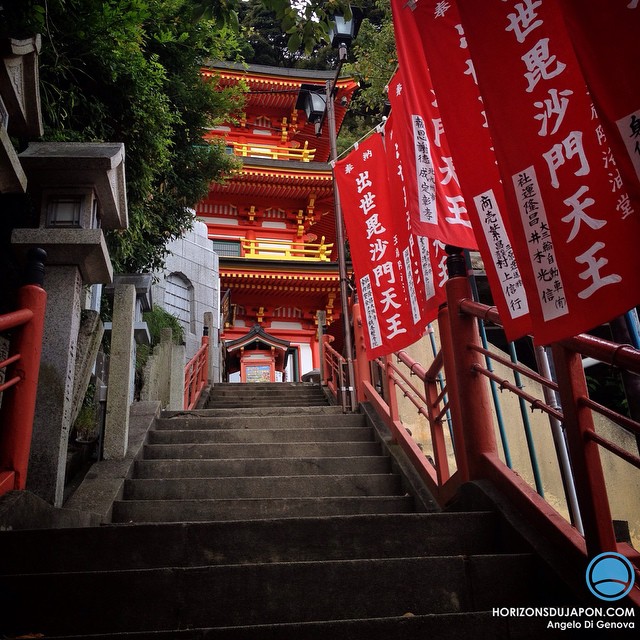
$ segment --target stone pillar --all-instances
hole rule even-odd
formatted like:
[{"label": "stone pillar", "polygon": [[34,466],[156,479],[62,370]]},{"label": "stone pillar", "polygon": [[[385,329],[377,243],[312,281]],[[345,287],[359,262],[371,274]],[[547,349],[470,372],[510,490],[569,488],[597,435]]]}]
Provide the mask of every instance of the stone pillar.
[{"label": "stone pillar", "polygon": [[127,450],[129,422],[129,409],[131,402],[131,392],[134,376],[134,365],[135,347],[134,336],[136,305],[136,286],[132,284],[116,285],[114,295],[109,383],[107,400],[103,455],[105,459],[123,459]]},{"label": "stone pillar", "polygon": [[167,408],[174,411],[180,411],[184,409],[185,379],[184,371],[185,365],[185,345],[180,345],[172,344],[171,354],[170,369],[169,396],[169,404]]},{"label": "stone pillar", "polygon": [[71,426],[75,365],[80,318],[82,287],[82,279],[78,266],[49,266],[45,273],[44,287],[48,294],[42,351],[27,488],[54,506],[62,506],[69,434]]},{"label": "stone pillar", "polygon": [[204,312],[204,326],[208,329],[209,343],[209,356],[208,369],[209,375],[208,384],[219,382],[219,364],[218,357],[219,353],[218,346],[218,330],[216,326],[214,326],[214,314],[211,312]]}]

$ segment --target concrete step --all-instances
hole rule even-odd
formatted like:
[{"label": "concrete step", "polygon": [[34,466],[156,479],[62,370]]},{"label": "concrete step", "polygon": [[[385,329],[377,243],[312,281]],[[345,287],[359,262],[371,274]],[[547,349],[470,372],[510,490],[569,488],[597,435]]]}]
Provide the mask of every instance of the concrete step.
[{"label": "concrete step", "polygon": [[241,408],[244,407],[303,407],[328,405],[325,399],[307,399],[280,397],[277,396],[268,398],[247,398],[209,399],[206,405],[207,409]]},{"label": "concrete step", "polygon": [[260,397],[274,396],[276,395],[294,397],[326,397],[323,392],[319,387],[304,387],[300,388],[294,387],[282,387],[278,385],[272,388],[256,388],[252,386],[244,386],[240,388],[236,385],[233,387],[219,388],[216,386],[211,389],[210,393],[210,397]]},{"label": "concrete step", "polygon": [[350,442],[373,441],[372,429],[365,427],[341,428],[292,428],[274,429],[270,428],[260,429],[246,429],[166,430],[150,431],[148,437],[148,444],[222,443],[270,443],[293,442]]},{"label": "concrete step", "polygon": [[356,496],[386,496],[397,495],[401,489],[400,476],[393,474],[382,475],[323,475],[283,477],[279,476],[255,477],[172,479],[137,479],[125,481],[124,500],[237,499],[254,498],[290,498]]},{"label": "concrete step", "polygon": [[343,427],[364,427],[366,423],[365,417],[360,414],[339,414],[329,413],[313,414],[297,412],[292,414],[276,415],[242,415],[214,417],[186,416],[177,416],[169,418],[158,418],[154,426],[156,431],[171,429],[171,430],[186,429],[232,429],[277,428],[282,429],[306,427],[313,425],[319,429]]},{"label": "concrete step", "polygon": [[138,460],[135,465],[135,478],[195,478],[265,476],[287,476],[322,475],[356,473],[374,474],[379,473],[389,473],[391,464],[387,457],[379,456],[362,456],[358,457],[315,457],[299,459],[276,458],[210,460]]},{"label": "concrete step", "polygon": [[326,405],[327,406],[318,405],[303,408],[298,406],[288,407],[241,407],[233,408],[201,409],[186,411],[163,411],[160,418],[220,418],[229,417],[233,418],[243,416],[277,416],[300,415],[312,417],[319,415],[344,415],[341,407]]},{"label": "concrete step", "polygon": [[288,382],[262,382],[260,383],[249,383],[245,384],[237,383],[217,383],[212,387],[212,391],[222,391],[229,390],[235,393],[251,392],[257,390],[298,392],[304,390],[320,390],[319,384],[310,383]]},{"label": "concrete step", "polygon": [[447,555],[477,555],[497,552],[498,522],[496,515],[490,512],[450,513],[433,512],[305,518],[282,520],[225,521],[216,522],[128,525],[109,525],[93,528],[16,531],[0,531],[0,548],[3,556],[2,575],[159,568],[290,561],[305,562],[309,561],[415,557]]},{"label": "concrete step", "polygon": [[381,455],[381,449],[379,444],[375,442],[343,442],[289,443],[279,443],[257,444],[253,443],[239,444],[228,443],[210,444],[181,444],[145,445],[144,450],[144,459],[222,459],[255,458],[306,458],[329,457],[349,457]]},{"label": "concrete step", "polygon": [[408,513],[414,511],[415,506],[413,498],[409,496],[360,496],[352,497],[269,498],[217,500],[126,500],[114,502],[112,521],[118,523],[137,522],[190,522],[290,518],[367,514]]},{"label": "concrete step", "polygon": [[46,637],[63,634],[147,631],[169,631],[175,629],[257,625],[454,613],[489,610],[497,602],[506,607],[531,603],[533,595],[524,576],[532,575],[535,565],[530,555],[501,555],[497,556],[435,556],[423,558],[408,558],[269,563],[123,571],[13,575],[0,582],[4,596],[0,603],[0,630],[6,634],[17,631],[42,634]]},{"label": "concrete step", "polygon": [[478,640],[480,629],[483,637],[504,640],[535,640],[551,637],[546,628],[547,621],[538,619],[498,618],[490,611],[446,614],[411,615],[409,611],[403,616],[267,625],[260,625],[191,629],[123,634],[73,635],[55,636],[60,640],[76,640],[81,637],[90,640],[121,640],[125,638],[136,640],[225,640],[426,640]]}]

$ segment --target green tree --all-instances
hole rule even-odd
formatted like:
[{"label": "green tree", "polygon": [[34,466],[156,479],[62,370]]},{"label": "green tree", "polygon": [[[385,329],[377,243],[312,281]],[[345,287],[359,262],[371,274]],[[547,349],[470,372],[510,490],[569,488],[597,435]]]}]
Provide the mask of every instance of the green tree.
[{"label": "green tree", "polygon": [[211,20],[193,20],[194,0],[5,0],[0,8],[3,35],[43,34],[40,68],[45,139],[65,141],[119,141],[125,144],[130,229],[109,234],[108,241],[116,271],[136,271],[157,268],[163,263],[166,242],[181,235],[193,222],[192,206],[205,195],[211,181],[220,179],[236,165],[221,145],[205,145],[202,140],[205,129],[239,111],[242,104],[240,91],[217,91],[214,81],[203,82],[198,70],[207,58],[229,59],[240,49],[235,31],[229,26],[217,27]]},{"label": "green tree", "polygon": [[338,142],[338,154],[342,153],[380,124],[387,100],[387,86],[397,66],[397,55],[389,0],[373,0],[364,7],[364,17],[358,35],[351,48],[350,57],[353,61],[345,65],[344,72],[357,80],[360,86],[351,104],[343,125]]}]

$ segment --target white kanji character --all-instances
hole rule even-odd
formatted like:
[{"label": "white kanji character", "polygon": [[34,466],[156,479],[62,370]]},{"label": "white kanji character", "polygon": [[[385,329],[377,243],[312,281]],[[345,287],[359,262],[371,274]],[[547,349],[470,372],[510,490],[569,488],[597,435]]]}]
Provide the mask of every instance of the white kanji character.
[{"label": "white kanji character", "polygon": [[562,142],[555,145],[547,152],[542,154],[547,163],[551,176],[551,183],[554,188],[558,188],[559,184],[557,176],[557,169],[564,164],[565,160],[577,155],[580,160],[580,167],[573,175],[580,176],[587,175],[590,169],[586,155],[582,143],[582,132],[576,131],[572,131]]},{"label": "white kanji character", "polygon": [[628,193],[621,194],[621,195],[616,204],[616,210],[622,213],[622,218],[623,220],[627,217],[635,212]]},{"label": "white kanji character", "polygon": [[367,236],[367,240],[370,240],[373,235],[378,235],[386,232],[386,230],[378,220],[378,214],[373,214],[366,220]]},{"label": "white kanji character", "polygon": [[[548,90],[550,98],[543,101],[534,102],[534,106],[543,110],[543,112],[534,116],[534,118],[541,121],[541,127],[538,133],[539,136],[553,135],[557,132],[564,118],[569,101],[566,96],[574,94],[571,90],[565,90],[558,92],[557,88]],[[552,116],[555,116],[555,122],[551,131],[548,131],[548,124]]]},{"label": "white kanji character", "polygon": [[[434,143],[437,147],[441,147],[441,139],[444,134],[444,129],[441,118],[433,118],[432,122],[434,130]],[[438,106],[435,103],[434,106]]]},{"label": "white kanji character", "polygon": [[389,307],[392,307],[396,309],[401,307],[401,304],[395,302],[395,298],[398,298],[393,287],[392,287],[382,292],[383,297],[381,301],[383,308],[382,312],[384,313],[388,311]]},{"label": "white kanji character", "polygon": [[434,8],[434,18],[445,17],[446,12],[451,8],[450,3],[444,0],[437,2]]},{"label": "white kanji character", "polygon": [[372,186],[372,182],[369,179],[369,175],[368,170],[360,173],[356,179],[356,184],[358,193],[362,193],[365,188]]},{"label": "white kanji character", "polygon": [[406,328],[401,326],[400,314],[396,314],[384,320],[387,322],[387,339],[391,339],[398,335],[407,332]]},{"label": "white kanji character", "polygon": [[344,168],[345,174],[349,174],[354,170],[354,166],[351,163],[347,163]]},{"label": "white kanji character", "polygon": [[376,195],[370,192],[366,192],[360,202],[359,206],[362,210],[365,215],[368,215],[371,210],[376,206],[374,202]]},{"label": "white kanji character", "polygon": [[596,242],[586,251],[576,258],[576,262],[587,265],[586,270],[578,275],[583,280],[592,280],[591,284],[585,289],[577,294],[582,299],[586,299],[592,296],[596,291],[605,286],[618,283],[622,281],[622,277],[616,273],[605,276],[601,276],[599,272],[609,261],[603,257],[596,259],[595,254],[606,246],[603,242]]},{"label": "white kanji character", "polygon": [[[526,91],[530,93],[541,79],[550,79],[562,73],[567,65],[558,61],[556,55],[550,55],[548,48],[549,42],[549,38],[543,38],[527,53],[521,57],[526,66],[528,71],[525,75],[529,83]],[[550,68],[556,63],[555,69]]]},{"label": "white kanji character", "polygon": [[455,224],[462,225],[466,227],[471,227],[471,222],[462,218],[462,215],[467,213],[465,202],[463,196],[447,197],[446,198],[448,205],[448,210],[453,216],[446,216],[445,219],[449,224]]},{"label": "white kanji character", "polygon": [[390,261],[382,264],[376,265],[373,269],[373,273],[375,277],[376,286],[380,288],[381,284],[380,281],[383,276],[388,276],[386,281],[390,284],[395,284],[395,276],[393,268],[393,263]]},{"label": "white kanji character", "polygon": [[623,189],[623,183],[621,175],[618,169],[616,167],[615,171],[609,172],[609,181],[611,185],[612,189],[611,190],[613,194]]},{"label": "white kanji character", "polygon": [[577,235],[579,231],[581,222],[585,222],[590,228],[596,230],[601,228],[608,223],[604,220],[599,220],[589,217],[585,212],[586,208],[595,204],[595,200],[589,197],[585,198],[581,203],[579,199],[588,191],[588,187],[584,185],[572,196],[564,200],[564,204],[572,209],[566,216],[562,217],[562,221],[567,223],[574,222],[569,236],[566,242],[571,242]]},{"label": "white kanji character", "polygon": [[468,46],[466,38],[464,34],[464,29],[461,23],[454,26],[454,27],[460,36],[459,43],[459,48],[463,49],[467,49],[469,47]]},{"label": "white kanji character", "polygon": [[507,15],[509,23],[505,30],[508,31],[513,31],[516,38],[519,43],[523,43],[527,35],[536,28],[544,23],[538,19],[535,10],[542,4],[542,0],[525,0],[525,3],[516,4],[514,8],[518,13],[512,13]]},{"label": "white kanji character", "polygon": [[474,65],[472,60],[468,59],[466,62],[466,68],[463,73],[472,77],[473,80],[476,85],[478,84]]},{"label": "white kanji character", "polygon": [[439,167],[439,171],[443,174],[443,176],[440,181],[441,184],[445,185],[449,183],[453,179],[457,185],[459,184],[453,163],[452,157],[444,157],[443,155],[442,159],[445,163],[444,166]]},{"label": "white kanji character", "polygon": [[380,239],[376,239],[375,242],[369,245],[370,249],[371,259],[372,262],[377,262],[381,260],[384,256],[386,252],[388,244],[388,241]]}]

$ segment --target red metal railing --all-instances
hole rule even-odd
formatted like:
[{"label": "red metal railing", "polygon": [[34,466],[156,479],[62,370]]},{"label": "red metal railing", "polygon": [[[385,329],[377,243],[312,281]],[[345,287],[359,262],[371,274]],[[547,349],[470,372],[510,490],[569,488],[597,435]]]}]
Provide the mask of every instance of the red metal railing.
[{"label": "red metal railing", "polygon": [[[438,321],[441,347],[428,369],[403,351],[370,363],[366,360],[359,307],[354,307],[354,330],[358,400],[370,403],[389,428],[394,439],[412,462],[438,502],[444,506],[453,498],[461,484],[468,481],[489,480],[526,516],[531,526],[574,561],[579,562],[605,551],[618,551],[640,569],[640,553],[627,543],[616,541],[607,486],[600,455],[601,448],[636,468],[640,468],[640,456],[597,432],[594,426],[593,412],[601,414],[636,437],[640,435],[640,423],[590,400],[580,354],[640,374],[640,351],[584,334],[552,345],[557,383],[480,345],[478,321],[501,324],[496,310],[473,301],[467,277],[451,277],[447,284],[448,304],[440,310]],[[547,430],[552,421],[560,422],[572,473],[571,481],[577,500],[576,514],[563,516],[540,495],[523,475],[505,464],[496,437],[497,431],[489,388],[490,381],[550,417]],[[397,397],[406,399],[428,423],[428,437],[422,441],[417,440],[400,417]],[[487,356],[500,365],[529,379],[528,387],[540,386],[544,392],[536,395],[523,385],[516,384],[494,372],[485,360]],[[636,604],[640,604],[640,589],[637,584],[628,597]],[[560,397],[559,406],[547,400],[547,389]],[[617,479],[618,490],[628,482],[625,476]],[[559,469],[562,465],[560,453],[556,451]]]},{"label": "red metal railing", "polygon": [[19,310],[0,316],[0,333],[11,332],[9,357],[0,362],[0,369],[5,369],[4,383],[0,386],[0,390],[3,394],[0,418],[0,495],[12,490],[25,488],[30,450],[41,353],[45,311],[47,294],[39,285],[29,284],[20,289],[18,299]]},{"label": "red metal railing", "polygon": [[185,383],[184,392],[184,401],[183,405],[185,410],[191,410],[195,408],[201,395],[202,391],[206,385],[208,380],[209,344],[209,335],[203,335],[202,340],[201,347],[187,364],[184,370]]},{"label": "red metal railing", "polygon": [[345,412],[356,409],[351,407],[348,380],[348,369],[346,359],[330,346],[333,337],[328,335],[323,335],[323,378],[322,382],[329,390]]}]

